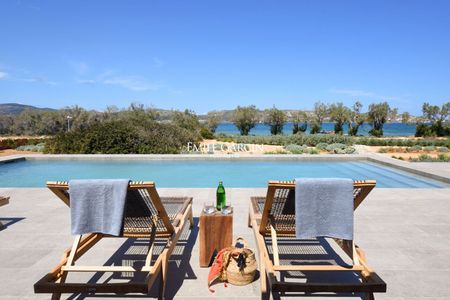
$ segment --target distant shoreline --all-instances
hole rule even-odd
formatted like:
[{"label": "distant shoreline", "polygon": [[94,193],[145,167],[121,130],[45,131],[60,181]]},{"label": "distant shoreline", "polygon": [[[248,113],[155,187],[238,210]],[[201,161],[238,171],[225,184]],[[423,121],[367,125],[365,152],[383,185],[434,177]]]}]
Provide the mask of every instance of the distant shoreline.
[{"label": "distant shoreline", "polygon": [[[415,135],[416,129],[416,124],[392,123],[386,123],[383,129],[384,133],[384,137],[411,137]],[[221,122],[218,126],[215,133],[217,134],[240,135],[238,130],[233,123],[227,122]],[[263,123],[259,123],[250,131],[250,135],[261,136],[270,135],[270,127]],[[364,123],[360,128],[357,135],[365,136],[369,136],[368,132],[372,128],[370,124]],[[334,132],[334,123],[330,122],[326,122],[322,124],[322,129],[326,132]],[[292,134],[292,122],[287,122],[283,129],[283,134]],[[347,134],[348,130],[348,126],[346,124],[344,127],[344,134]],[[309,134],[309,125],[306,133]]]}]

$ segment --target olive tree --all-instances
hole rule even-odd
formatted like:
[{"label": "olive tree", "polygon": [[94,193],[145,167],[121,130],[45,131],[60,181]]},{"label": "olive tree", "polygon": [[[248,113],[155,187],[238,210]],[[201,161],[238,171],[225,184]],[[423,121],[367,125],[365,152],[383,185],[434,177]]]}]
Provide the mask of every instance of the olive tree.
[{"label": "olive tree", "polygon": [[210,133],[215,133],[216,130],[219,124],[220,120],[219,114],[216,112],[208,112],[206,119],[206,124],[207,128],[212,132]]},{"label": "olive tree", "polygon": [[450,102],[446,102],[440,107],[436,105],[431,105],[428,103],[424,103],[422,107],[423,116],[427,122],[431,123],[431,125],[422,124],[418,124],[416,128],[416,136],[423,136],[430,135],[445,136],[450,134],[450,130],[448,125],[445,124],[449,121],[450,111]]},{"label": "olive tree", "polygon": [[373,128],[369,131],[369,134],[378,137],[383,135],[383,127],[386,122],[388,117],[391,110],[389,104],[386,102],[380,102],[382,103],[370,104],[369,107],[368,116],[368,120],[371,124]]},{"label": "olive tree", "polygon": [[14,123],[14,119],[12,116],[4,114],[0,114],[0,134],[7,134],[11,133],[11,130]]},{"label": "olive tree", "polygon": [[293,124],[293,134],[302,133],[303,133],[306,131],[308,123],[308,115],[303,111],[298,111],[292,115],[291,120]]},{"label": "olive tree", "polygon": [[405,124],[409,123],[411,117],[409,112],[403,112],[401,115],[401,121],[404,125]]},{"label": "olive tree", "polygon": [[243,107],[239,106],[233,111],[232,117],[232,121],[238,129],[239,130],[241,135],[248,135],[251,129],[254,128],[258,120],[258,111],[254,105],[250,105],[252,106]]},{"label": "olive tree", "polygon": [[357,101],[356,101],[352,107],[352,109],[350,113],[350,117],[348,121],[349,131],[348,129],[348,134],[352,136],[356,136],[358,132],[360,126],[364,123],[365,119],[365,117],[363,113],[361,113],[362,106],[363,106],[361,102]]},{"label": "olive tree", "polygon": [[177,111],[174,113],[172,122],[176,125],[182,128],[186,129],[190,131],[195,131],[199,130],[200,127],[200,123],[198,117],[195,113],[196,112],[187,109],[183,112]]},{"label": "olive tree", "polygon": [[311,125],[311,134],[315,134],[320,132],[322,128],[322,124],[324,120],[328,113],[328,106],[321,102],[319,101],[315,103],[314,107],[312,124]]},{"label": "olive tree", "polygon": [[330,105],[329,109],[330,119],[335,122],[334,129],[335,133],[338,134],[343,134],[343,128],[344,124],[348,122],[350,120],[351,110],[347,107],[341,102],[338,102],[340,103]]},{"label": "olive tree", "polygon": [[281,110],[278,109],[274,106],[273,108],[266,110],[265,115],[265,124],[269,125],[270,127],[271,134],[274,135],[281,134],[283,130],[283,128],[287,120],[287,117],[285,112]]}]

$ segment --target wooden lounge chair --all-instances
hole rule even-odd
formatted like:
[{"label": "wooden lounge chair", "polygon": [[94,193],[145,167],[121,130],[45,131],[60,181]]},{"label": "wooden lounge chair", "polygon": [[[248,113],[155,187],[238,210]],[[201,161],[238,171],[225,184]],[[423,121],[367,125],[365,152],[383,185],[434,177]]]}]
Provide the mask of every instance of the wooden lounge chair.
[{"label": "wooden lounge chair", "polygon": [[[150,242],[144,265],[140,267],[128,266],[87,266],[75,265],[76,261],[101,239],[109,236],[97,233],[76,236],[72,248],[66,250],[61,261],[53,270],[38,281],[34,286],[35,293],[53,293],[52,299],[59,299],[62,293],[148,293],[159,273],[161,273],[161,285],[159,291],[159,298],[164,298],[165,287],[167,279],[168,260],[175,247],[187,220],[188,220],[192,229],[193,224],[192,205],[192,198],[184,197],[159,197],[153,182],[131,182],[129,185],[123,224],[123,236],[133,238],[147,238]],[[70,283],[65,281],[70,272],[125,272],[129,273],[142,272],[145,279],[141,281],[120,282],[112,283]],[[48,182],[46,186],[66,204],[70,207],[70,200],[67,182]],[[164,241],[163,250],[152,264],[155,238]]]},{"label": "wooden lounge chair", "polygon": [[[293,242],[300,244],[296,249],[295,253],[288,253],[293,260],[302,256],[303,252],[299,251],[301,245],[301,240],[295,240],[295,181],[269,181],[266,197],[252,197],[249,218],[249,224],[253,229],[256,239],[260,259],[261,289],[263,295],[267,293],[269,288],[274,292],[282,293],[291,292],[295,293],[332,292],[365,293],[366,298],[373,299],[373,292],[386,292],[386,284],[368,265],[363,250],[349,240],[330,240],[353,261],[353,265],[330,264],[294,263],[290,259],[284,265],[280,259],[281,253],[287,254],[285,249],[280,253],[279,243],[283,239],[289,239]],[[334,276],[337,272],[352,272],[357,279],[350,282],[325,282],[319,281],[309,282],[306,275],[332,275],[329,273],[325,274],[319,272],[333,272]],[[372,180],[365,181],[354,181],[354,209],[356,209],[375,186],[376,182]],[[289,282],[281,280],[284,272],[300,273],[303,281]],[[319,240],[307,240],[315,244]],[[271,250],[269,255],[268,245]],[[267,279],[269,284],[267,287]]]},{"label": "wooden lounge chair", "polygon": [[[3,206],[9,203],[9,197],[6,197],[0,196],[0,206]],[[4,229],[5,227],[2,223],[1,221],[0,223],[0,230]]]}]

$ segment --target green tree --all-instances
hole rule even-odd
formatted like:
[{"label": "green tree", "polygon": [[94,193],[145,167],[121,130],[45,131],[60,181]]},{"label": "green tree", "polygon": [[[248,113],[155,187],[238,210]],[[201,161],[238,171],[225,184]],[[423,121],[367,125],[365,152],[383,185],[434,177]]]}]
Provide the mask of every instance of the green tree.
[{"label": "green tree", "polygon": [[391,122],[396,122],[397,120],[398,112],[398,108],[391,108],[389,111],[388,117],[388,121]]},{"label": "green tree", "polygon": [[200,123],[197,115],[196,115],[194,111],[186,109],[184,112],[176,111],[175,112],[173,118],[173,123],[178,126],[185,129],[192,131],[197,131],[201,128]]},{"label": "green tree", "polygon": [[361,102],[357,101],[356,101],[352,107],[352,111],[350,113],[350,118],[348,122],[349,129],[348,131],[349,135],[354,136],[356,136],[358,132],[360,126],[364,123],[365,119],[365,115],[361,113],[362,106],[363,106]]},{"label": "green tree", "polygon": [[405,124],[409,123],[411,117],[409,112],[403,112],[401,115],[401,121],[404,125]]},{"label": "green tree", "polygon": [[311,134],[315,134],[320,132],[322,128],[322,124],[324,120],[328,113],[328,106],[321,102],[319,101],[315,103],[313,115],[314,115],[313,120],[311,126]]},{"label": "green tree", "polygon": [[215,112],[208,112],[206,119],[206,124],[207,128],[212,132],[210,133],[215,133],[216,130],[219,124],[220,120],[219,114]]},{"label": "green tree", "polygon": [[281,110],[277,109],[274,105],[274,107],[265,111],[265,124],[266,124],[270,126],[270,130],[272,135],[282,134],[283,128],[287,120],[287,117],[285,112]]},{"label": "green tree", "polygon": [[250,105],[252,106],[242,107],[238,106],[233,112],[232,117],[232,121],[238,129],[239,130],[241,135],[248,135],[251,129],[254,128],[258,120],[258,111],[254,105]]},{"label": "green tree", "polygon": [[[153,120],[152,121],[156,120],[159,116],[158,112],[155,109],[147,107],[147,109],[143,104],[136,102],[132,102],[134,103],[131,103],[127,110],[118,113],[117,116],[118,119],[131,121],[142,122],[149,120]],[[111,115],[114,116],[114,110]]]},{"label": "green tree", "polygon": [[386,102],[381,102],[383,103],[370,104],[368,114],[368,120],[371,124],[373,128],[369,131],[369,134],[378,137],[383,135],[383,127],[386,122],[390,112],[390,107],[388,103]]},{"label": "green tree", "polygon": [[343,127],[345,123],[349,122],[351,115],[351,110],[347,107],[341,102],[338,102],[340,103],[330,105],[329,109],[330,119],[335,122],[334,128],[335,134],[343,134]]},{"label": "green tree", "polygon": [[298,111],[292,115],[291,120],[293,124],[293,134],[302,133],[303,133],[306,131],[308,123],[308,115],[303,111]]},{"label": "green tree", "polygon": [[10,134],[11,132],[12,127],[14,123],[14,121],[13,117],[8,115],[2,114],[0,114],[0,134]]},{"label": "green tree", "polygon": [[416,136],[427,136],[432,135],[443,136],[450,135],[450,128],[447,123],[449,122],[448,118],[450,114],[450,102],[446,102],[440,107],[436,105],[431,105],[428,103],[424,103],[422,107],[423,116],[427,122],[431,123],[430,125],[422,124],[418,124],[416,128]]},{"label": "green tree", "polygon": [[13,133],[19,135],[27,135],[40,134],[36,130],[41,121],[41,115],[40,111],[33,109],[24,109],[20,114],[15,117],[13,127]]}]

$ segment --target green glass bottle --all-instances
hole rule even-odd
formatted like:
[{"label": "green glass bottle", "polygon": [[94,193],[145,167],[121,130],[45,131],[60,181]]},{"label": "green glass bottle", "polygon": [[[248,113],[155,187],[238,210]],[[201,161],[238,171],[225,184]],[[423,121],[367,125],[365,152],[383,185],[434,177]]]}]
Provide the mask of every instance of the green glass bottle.
[{"label": "green glass bottle", "polygon": [[217,189],[216,196],[216,206],[217,210],[220,210],[226,206],[226,198],[225,189],[222,181],[220,181]]}]

